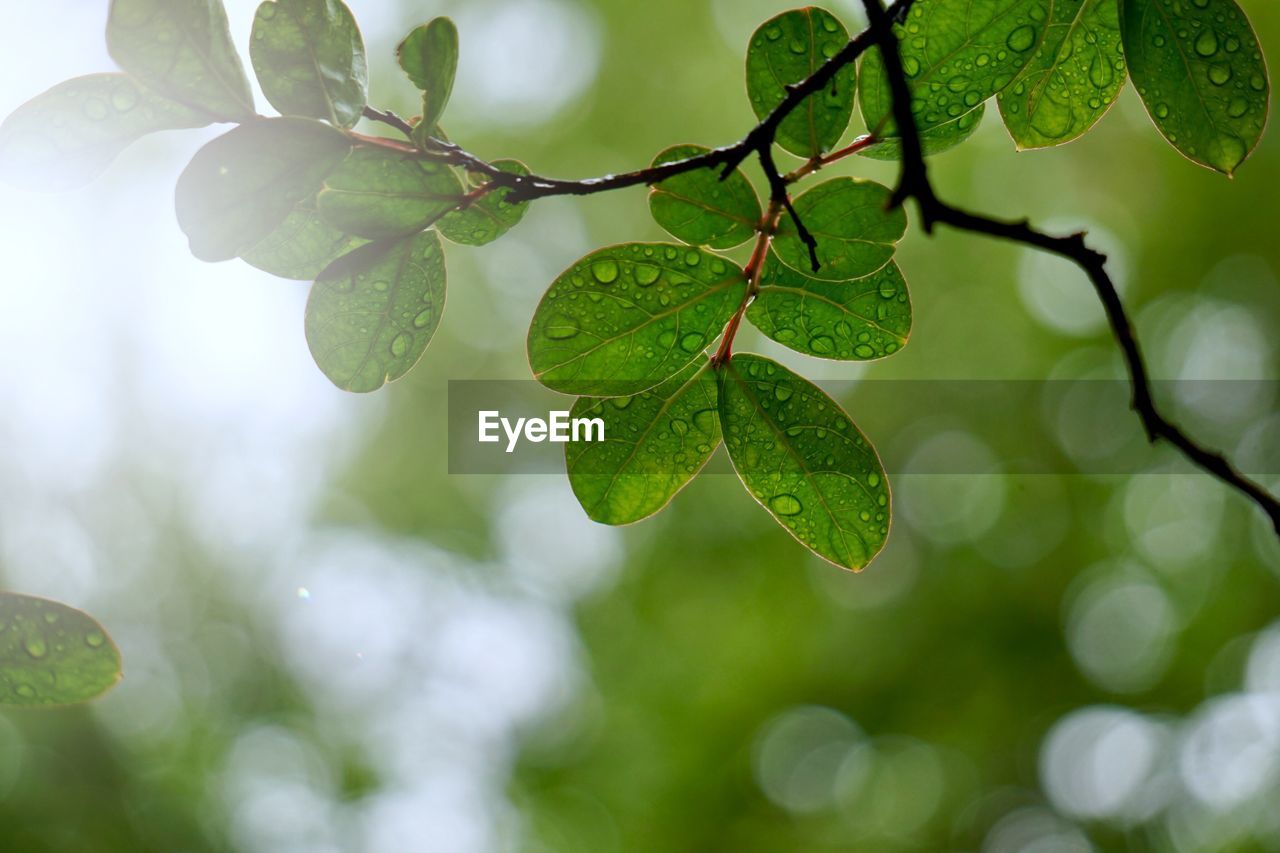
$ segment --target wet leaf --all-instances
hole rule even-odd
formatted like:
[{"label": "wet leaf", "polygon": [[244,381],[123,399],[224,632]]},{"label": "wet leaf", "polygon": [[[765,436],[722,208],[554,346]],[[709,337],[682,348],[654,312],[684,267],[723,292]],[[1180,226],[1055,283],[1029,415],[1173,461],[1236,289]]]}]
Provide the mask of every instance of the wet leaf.
[{"label": "wet leaf", "polygon": [[299,202],[314,196],[325,177],[338,166],[351,148],[348,137],[331,127],[311,119],[287,118],[254,119],[209,142],[198,151],[177,182],[176,208],[179,225],[189,238],[192,253],[204,261],[228,260],[251,250],[283,223]]},{"label": "wet leaf", "polygon": [[1231,0],[1121,0],[1122,42],[1131,75],[1150,116],[1163,136],[1185,156],[1203,166],[1231,175],[1256,147],[1266,123],[1269,106],[1269,79],[1257,38],[1242,9]]},{"label": "wet leaf", "polygon": [[1013,84],[997,96],[1002,118],[1019,149],[1046,147],[1066,143],[1084,134],[1104,115],[1114,102],[1127,77],[1119,30],[1118,0],[1055,0],[1051,20],[1044,39],[1032,60]]},{"label": "wet leaf", "polygon": [[911,327],[911,308],[905,281],[896,264],[891,261],[873,275],[842,282],[831,282],[811,278],[771,258],[762,272],[759,291],[745,316],[769,338],[799,352],[827,359],[862,360],[881,358],[894,353],[906,343]]},{"label": "wet leaf", "polygon": [[415,138],[432,134],[447,105],[453,86],[458,58],[458,33],[452,21],[446,17],[438,17],[410,32],[397,48],[397,56],[401,67],[410,79],[422,92],[422,118],[415,131]]},{"label": "wet leaf", "polygon": [[110,55],[122,68],[161,94],[219,120],[240,121],[255,115],[253,99],[241,60],[231,40],[226,14],[221,0],[112,0],[107,26],[107,44]]},{"label": "wet leaf", "polygon": [[887,210],[891,192],[879,183],[842,176],[822,183],[795,198],[793,204],[798,215],[817,241],[817,253],[822,268],[813,272],[807,246],[800,240],[791,217],[784,215],[780,220],[777,236],[773,244],[776,255],[785,264],[812,277],[832,281],[839,281],[866,276],[881,268],[891,259],[906,228],[906,216],[901,208]]},{"label": "wet leaf", "polygon": [[46,707],[85,702],[105,693],[119,681],[122,675],[120,653],[103,627],[86,613],[54,601],[8,592],[0,592],[0,707]]},{"label": "wet leaf", "polygon": [[359,29],[349,9],[339,0],[266,0],[259,7],[255,17],[250,48],[251,60],[266,99],[281,113],[324,119],[342,127],[353,127],[359,119],[367,99],[367,72],[364,46]]},{"label": "wet leaf", "polygon": [[154,93],[124,73],[92,74],[68,80],[25,103],[0,124],[0,178],[13,185],[28,189],[63,190],[81,186],[99,175],[127,146],[148,133],[168,129],[201,127],[210,123],[209,114],[191,109]]},{"label": "wet leaf", "polygon": [[[441,234],[453,242],[469,245],[484,245],[499,238],[522,219],[527,207],[527,202],[508,204],[504,200],[510,189],[498,188],[479,197],[464,209],[451,211],[440,220],[439,227]],[[514,160],[494,160],[491,164],[505,173],[528,175],[529,169],[521,162]],[[483,186],[487,179],[479,176],[477,186]]]},{"label": "wet leaf", "polygon": [[[981,104],[974,109],[954,119],[932,128],[919,134],[923,155],[930,156],[949,150],[969,138],[976,130],[984,116],[985,105]],[[862,150],[860,154],[871,159],[882,160],[901,160],[901,141],[899,136],[887,135],[881,141]]]},{"label": "wet leaf", "polygon": [[[816,7],[808,7],[782,13],[761,25],[751,37],[747,53],[746,72],[748,96],[756,116],[762,120],[787,96],[785,86],[807,78],[848,43],[848,34],[843,24],[826,10]],[[850,119],[856,86],[856,71],[852,63],[840,70],[830,84],[807,98],[779,125],[776,140],[783,148],[801,157],[812,157],[830,149],[841,139]]]},{"label": "wet leaf", "polygon": [[725,443],[736,472],[750,493],[798,540],[817,555],[841,567],[859,571],[883,548],[889,528],[890,498],[886,478],[877,453],[842,408],[816,386],[773,361],[757,355],[742,353],[733,356],[721,375],[719,407]]},{"label": "wet leaf", "polygon": [[706,357],[698,359],[661,385],[635,396],[608,398],[579,398],[571,409],[571,418],[598,418],[603,424],[604,441],[576,440],[566,444],[567,469],[571,487],[590,518],[602,524],[629,524],[657,513],[699,472],[721,441],[717,406],[717,380]]},{"label": "wet leaf", "polygon": [[357,146],[342,164],[327,177],[317,200],[318,209],[322,217],[339,230],[372,239],[406,235],[430,226],[459,204],[464,193],[460,183],[448,166],[416,158],[410,154],[375,146]]},{"label": "wet leaf", "polygon": [[445,304],[446,271],[442,246],[434,231],[426,231],[414,236],[367,244],[339,258],[316,279],[307,304],[305,326],[308,345],[318,366],[337,387],[353,392],[370,392],[407,373],[420,359],[439,324]]},{"label": "wet leaf", "polygon": [[280,225],[250,250],[241,255],[242,260],[259,269],[282,278],[304,280],[313,280],[333,261],[353,249],[366,243],[365,239],[346,234],[325,222],[317,212],[314,198],[297,205]]},{"label": "wet leaf", "polygon": [[579,260],[556,279],[537,306],[528,336],[529,361],[536,378],[549,388],[566,393],[599,396],[624,396],[640,393],[670,378],[701,356],[704,349],[721,331],[744,297],[746,285],[742,268],[710,252],[685,246],[659,243],[630,243],[600,249]]},{"label": "wet leaf", "polygon": [[[1052,0],[931,0],[913,6],[904,25],[894,27],[900,41],[903,67],[911,87],[913,112],[919,131],[926,132],[964,115],[1007,87],[1034,56],[1044,37]],[[868,128],[874,128],[888,117],[883,130],[888,135],[895,134],[889,85],[880,53],[876,50],[868,53],[861,64],[860,107]]]},{"label": "wet leaf", "polygon": [[[693,170],[667,179],[654,185],[649,195],[650,211],[655,221],[674,237],[692,245],[704,245],[719,249],[726,249],[739,245],[752,237],[762,218],[760,202],[753,187],[739,168],[721,181],[721,168],[713,167]],[[655,158],[653,165],[688,159],[705,153],[710,149],[694,145],[677,145],[664,150]]]}]

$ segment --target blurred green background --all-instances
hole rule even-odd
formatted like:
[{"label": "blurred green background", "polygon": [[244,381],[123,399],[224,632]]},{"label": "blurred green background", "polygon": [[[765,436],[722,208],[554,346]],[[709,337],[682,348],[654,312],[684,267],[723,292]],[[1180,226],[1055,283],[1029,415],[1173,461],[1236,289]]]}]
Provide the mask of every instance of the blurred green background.
[{"label": "blurred green background", "polygon": [[[528,379],[523,334],[540,293],[561,269],[596,245],[661,237],[639,190],[537,203],[511,235],[483,250],[449,246],[449,310],[423,362],[405,379],[367,398],[335,391],[311,364],[301,329],[306,284],[273,279],[237,261],[212,267],[191,259],[171,214],[172,179],[209,131],[145,139],[88,190],[49,198],[0,189],[6,267],[0,289],[0,569],[4,586],[90,609],[120,641],[127,677],[89,708],[0,715],[0,851],[585,851],[1280,851],[1280,545],[1257,511],[1168,452],[1153,454],[1141,476],[1070,473],[1104,459],[1142,452],[1124,406],[1046,388],[1044,403],[1015,413],[941,408],[919,394],[867,404],[844,384],[843,402],[875,442],[901,460],[888,550],[862,575],[844,574],[802,551],[727,475],[699,478],[657,519],[615,531],[590,523],[560,475],[447,475],[445,390],[448,379]],[[992,109],[974,139],[934,161],[937,189],[952,201],[1062,230],[1087,228],[1111,258],[1157,379],[1263,379],[1227,410],[1169,398],[1196,432],[1280,488],[1280,242],[1280,137],[1270,132],[1234,181],[1191,165],[1159,138],[1130,87],[1093,134],[1058,151],[1016,154]],[[407,29],[440,13],[458,21],[463,59],[447,126],[452,137],[485,157],[517,156],[541,173],[575,178],[640,166],[670,143],[731,143],[753,122],[741,71],[750,30],[785,4],[755,0],[472,0],[449,3],[350,0],[369,47],[374,104],[413,114],[413,93],[391,56]],[[910,346],[867,367],[804,360],[745,330],[738,346],[780,357],[816,380],[1123,378],[1122,367],[1090,289],[1070,267],[991,241],[944,232],[931,241],[913,227],[899,253],[917,315]],[[105,69],[105,2],[50,0],[1,9],[0,113],[73,74]],[[1280,46],[1280,6],[1243,0],[1267,50]],[[1018,461],[1050,451],[1067,461],[1059,474],[1019,474]],[[990,474],[930,475],[933,459],[960,456]],[[830,169],[892,182],[893,166],[853,160]],[[254,3],[230,0],[233,34],[245,46]],[[852,30],[862,25],[855,1],[833,5]]]}]

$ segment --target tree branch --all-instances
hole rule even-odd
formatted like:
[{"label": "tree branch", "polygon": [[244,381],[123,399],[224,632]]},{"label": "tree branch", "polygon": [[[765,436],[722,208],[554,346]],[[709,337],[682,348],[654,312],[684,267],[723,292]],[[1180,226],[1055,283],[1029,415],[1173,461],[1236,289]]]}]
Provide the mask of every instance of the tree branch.
[{"label": "tree branch", "polygon": [[891,204],[900,207],[908,198],[916,201],[925,231],[931,234],[933,225],[940,222],[958,229],[1038,248],[1074,262],[1090,280],[1104,308],[1112,332],[1123,355],[1131,381],[1131,404],[1152,443],[1162,439],[1179,449],[1192,463],[1250,499],[1265,512],[1280,536],[1280,500],[1235,468],[1221,453],[1202,446],[1161,413],[1153,398],[1146,362],[1122,300],[1106,270],[1106,256],[1086,244],[1083,233],[1055,237],[1035,229],[1026,221],[1007,222],[961,209],[940,200],[934,192],[927,171],[912,110],[909,86],[903,71],[898,40],[892,29],[893,19],[879,0],[862,0],[883,59],[891,90],[894,119],[902,144],[902,169]]}]

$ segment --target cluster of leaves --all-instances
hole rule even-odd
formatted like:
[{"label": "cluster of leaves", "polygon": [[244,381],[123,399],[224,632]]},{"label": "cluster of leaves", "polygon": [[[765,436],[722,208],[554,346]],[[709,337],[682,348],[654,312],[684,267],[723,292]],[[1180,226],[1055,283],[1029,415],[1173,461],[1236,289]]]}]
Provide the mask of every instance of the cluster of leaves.
[{"label": "cluster of leaves", "polygon": [[[788,348],[823,359],[868,360],[890,355],[906,343],[912,317],[905,281],[892,259],[907,222],[884,186],[844,176],[791,197],[786,187],[844,155],[897,158],[901,149],[884,58],[870,51],[858,67],[849,62],[773,126],[771,143],[804,161],[791,175],[771,175],[767,205],[741,171],[685,170],[654,184],[649,198],[652,217],[680,243],[637,243],[598,249],[553,281],[537,309],[528,334],[529,363],[543,385],[581,397],[574,409],[606,420],[606,442],[568,446],[572,487],[590,516],[612,525],[636,521],[659,510],[693,477],[722,440],[748,491],[794,536],[821,557],[854,570],[867,564],[885,543],[890,515],[888,487],[877,454],[846,413],[813,384],[771,360],[730,350],[743,319]],[[440,124],[452,87],[459,49],[453,23],[439,18],[412,31],[397,50],[400,67],[422,94],[422,112],[395,141],[353,131],[367,107],[367,69],[361,32],[341,0],[265,0],[256,12],[251,41],[252,68],[278,117],[259,117],[220,0],[112,0],[107,45],[122,72],[71,79],[24,105],[0,126],[0,169],[10,180],[71,186],[98,174],[122,148],[148,132],[231,121],[238,126],[201,148],[177,182],[177,216],[196,256],[212,262],[237,257],[282,278],[315,279],[306,311],[306,337],[319,368],[340,388],[368,392],[406,373],[420,358],[442,317],[446,272],[440,237],[477,246],[495,239],[519,221],[525,207],[505,197],[529,171],[517,161],[457,160]],[[1129,75],[1164,138],[1190,159],[1230,175],[1256,146],[1267,117],[1269,80],[1256,37],[1235,0],[917,0],[896,30],[915,123],[925,154],[941,152],[971,136],[992,96],[1015,143],[1023,149],[1057,145],[1082,136],[1107,112]],[[847,29],[831,12],[807,6],[761,24],[749,41],[746,90],[762,128],[793,90],[850,44]],[[858,104],[869,134],[856,144],[834,152]],[[655,165],[706,154],[698,145],[680,145],[658,154]],[[754,239],[755,250],[745,267],[718,253]]]}]

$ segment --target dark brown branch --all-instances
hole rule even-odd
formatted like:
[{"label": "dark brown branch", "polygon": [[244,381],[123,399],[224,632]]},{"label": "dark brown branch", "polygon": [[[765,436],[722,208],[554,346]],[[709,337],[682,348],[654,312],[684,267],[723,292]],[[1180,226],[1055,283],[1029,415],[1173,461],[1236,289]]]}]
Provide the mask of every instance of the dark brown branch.
[{"label": "dark brown branch", "polygon": [[1056,237],[1032,228],[1027,221],[1008,222],[963,210],[940,200],[934,192],[927,171],[912,110],[908,82],[902,68],[898,40],[880,0],[862,0],[882,54],[891,89],[894,119],[901,139],[903,159],[899,183],[891,203],[897,206],[912,198],[916,201],[926,233],[938,222],[963,230],[1038,248],[1074,262],[1087,275],[1104,307],[1112,332],[1123,355],[1131,381],[1131,408],[1136,412],[1151,443],[1163,439],[1179,449],[1192,463],[1250,499],[1266,513],[1280,536],[1280,500],[1236,469],[1223,455],[1198,443],[1162,414],[1153,399],[1146,362],[1119,293],[1106,271],[1106,256],[1088,246],[1082,233]]}]

